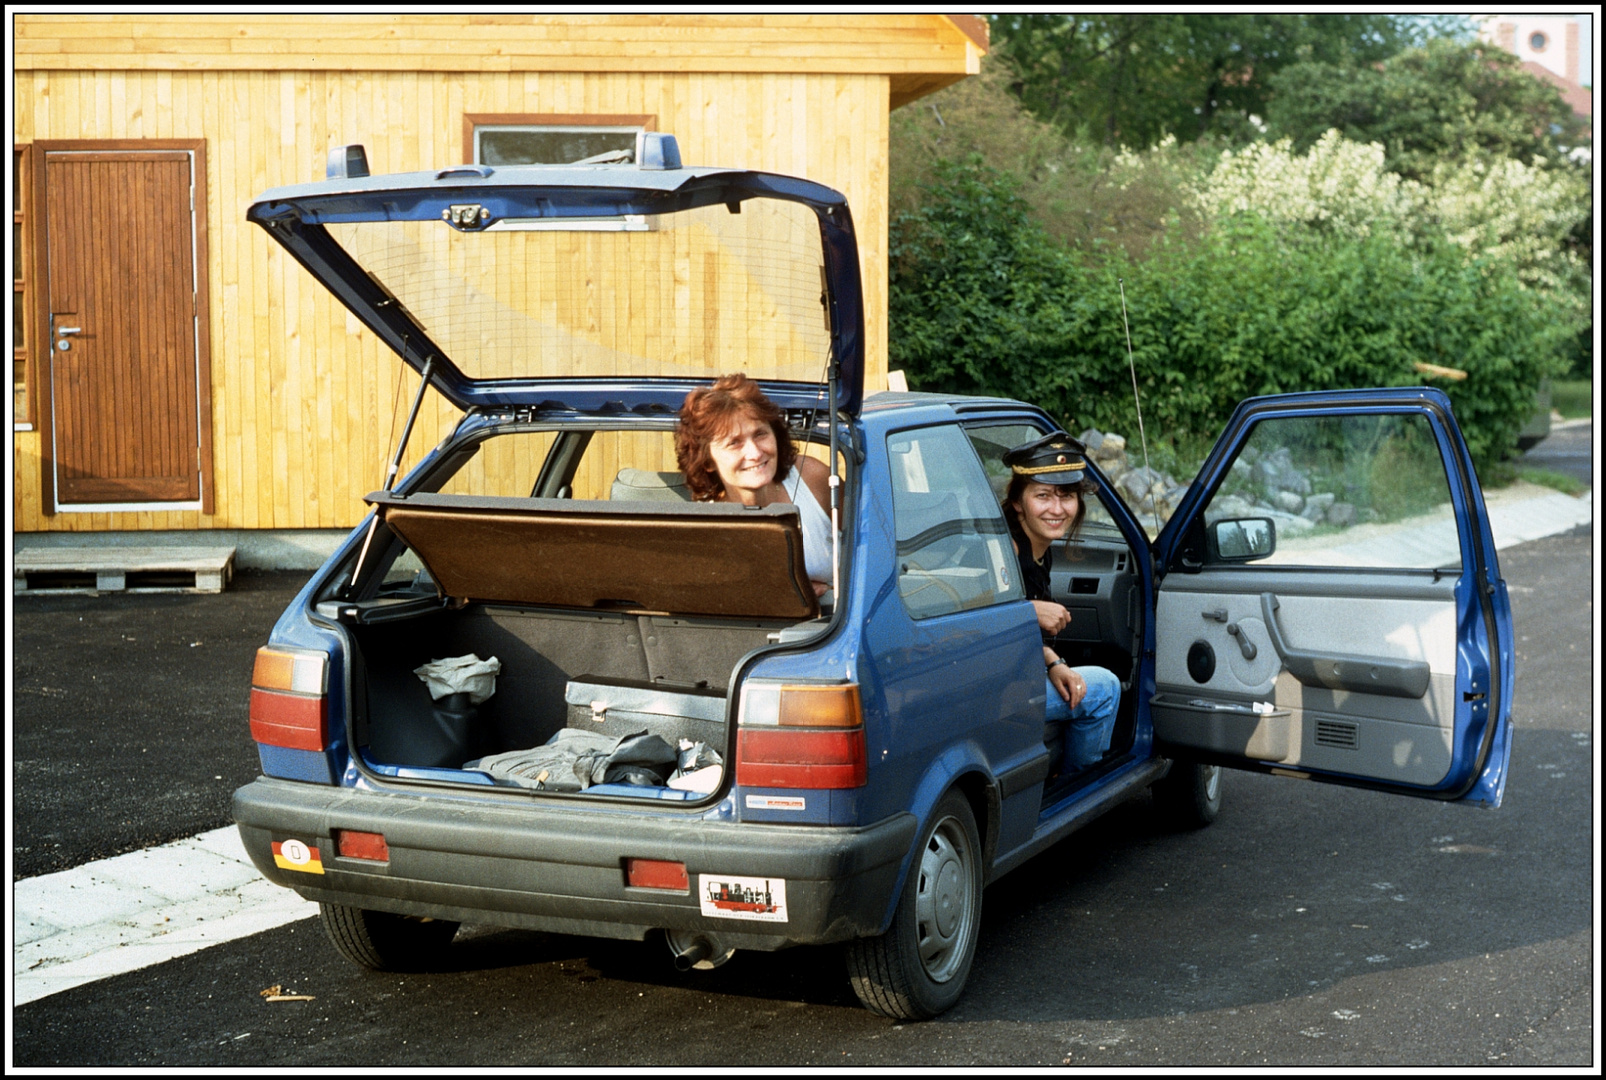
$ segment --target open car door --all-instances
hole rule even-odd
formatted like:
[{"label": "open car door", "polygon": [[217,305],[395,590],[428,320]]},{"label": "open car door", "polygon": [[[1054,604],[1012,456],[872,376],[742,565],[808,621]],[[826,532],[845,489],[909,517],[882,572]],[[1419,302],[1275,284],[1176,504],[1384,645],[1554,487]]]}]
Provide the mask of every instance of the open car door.
[{"label": "open car door", "polygon": [[1239,407],[1182,505],[1154,542],[1157,589],[1154,730],[1162,752],[1195,760],[1438,799],[1499,805],[1509,759],[1513,666],[1510,610],[1479,486],[1445,394],[1429,388],[1295,394],[1249,400]]}]

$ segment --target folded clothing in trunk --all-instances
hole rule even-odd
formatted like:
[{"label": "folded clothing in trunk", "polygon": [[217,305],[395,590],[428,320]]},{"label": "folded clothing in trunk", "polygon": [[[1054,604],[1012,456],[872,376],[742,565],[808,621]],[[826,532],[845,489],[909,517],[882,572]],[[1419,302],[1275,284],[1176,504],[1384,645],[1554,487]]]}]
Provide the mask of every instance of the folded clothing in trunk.
[{"label": "folded clothing in trunk", "polygon": [[643,786],[664,786],[678,765],[678,751],[660,736],[641,731],[616,737],[565,727],[543,746],[496,754],[465,763],[464,768],[486,772],[494,778],[537,790],[582,791],[596,784],[621,783]]}]

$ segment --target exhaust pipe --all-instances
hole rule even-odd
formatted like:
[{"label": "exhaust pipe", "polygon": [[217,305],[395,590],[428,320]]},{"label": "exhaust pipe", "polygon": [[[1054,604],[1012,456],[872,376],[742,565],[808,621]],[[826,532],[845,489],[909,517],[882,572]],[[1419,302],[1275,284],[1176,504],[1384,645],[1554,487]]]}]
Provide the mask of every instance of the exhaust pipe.
[{"label": "exhaust pipe", "polygon": [[682,972],[691,970],[698,963],[707,960],[713,950],[706,938],[696,937],[689,942],[685,947],[676,951],[674,958],[675,967]]},{"label": "exhaust pipe", "polygon": [[695,931],[667,930],[666,941],[674,957],[674,964],[677,970],[684,972],[692,969],[709,970],[722,965],[734,955],[735,949],[726,947],[713,935]]}]

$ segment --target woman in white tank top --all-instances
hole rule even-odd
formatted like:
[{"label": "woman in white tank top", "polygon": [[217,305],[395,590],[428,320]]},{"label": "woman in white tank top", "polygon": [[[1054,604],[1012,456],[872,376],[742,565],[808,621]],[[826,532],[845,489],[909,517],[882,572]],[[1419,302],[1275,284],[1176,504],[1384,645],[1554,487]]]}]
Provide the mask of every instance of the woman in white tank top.
[{"label": "woman in white tank top", "polygon": [[691,391],[683,406],[675,439],[678,464],[696,501],[727,501],[755,507],[789,502],[798,506],[803,536],[806,569],[818,597],[830,587],[832,541],[829,514],[829,471],[823,463],[800,454],[789,434],[784,415],[746,375],[740,373],[719,378],[712,386]]}]

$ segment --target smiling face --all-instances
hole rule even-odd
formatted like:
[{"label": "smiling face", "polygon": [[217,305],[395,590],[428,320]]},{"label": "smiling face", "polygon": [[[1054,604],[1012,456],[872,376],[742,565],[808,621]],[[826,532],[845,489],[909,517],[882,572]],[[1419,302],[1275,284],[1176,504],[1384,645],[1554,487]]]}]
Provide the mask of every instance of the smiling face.
[{"label": "smiling face", "polygon": [[727,500],[747,503],[754,500],[759,492],[774,480],[777,460],[777,441],[773,430],[768,422],[745,412],[737,414],[732,424],[710,442],[709,451],[719,479],[725,488]]},{"label": "smiling face", "polygon": [[1018,500],[1012,504],[1018,515],[1022,530],[1032,544],[1034,558],[1039,558],[1051,543],[1063,540],[1080,515],[1080,496],[1075,490],[1031,481],[1025,485]]}]

